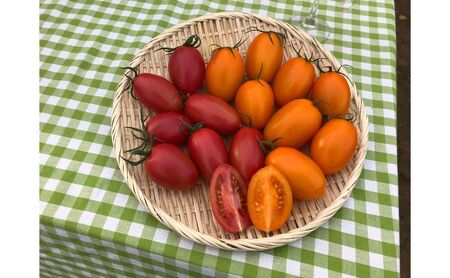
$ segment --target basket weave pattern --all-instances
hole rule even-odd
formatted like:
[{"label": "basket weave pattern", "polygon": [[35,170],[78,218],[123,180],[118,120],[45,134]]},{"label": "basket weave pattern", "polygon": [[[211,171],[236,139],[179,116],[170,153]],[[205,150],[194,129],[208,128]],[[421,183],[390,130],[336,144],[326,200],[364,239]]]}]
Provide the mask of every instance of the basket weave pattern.
[{"label": "basket weave pattern", "polygon": [[[161,222],[184,237],[203,244],[229,250],[263,250],[283,245],[296,240],[316,229],[334,215],[348,198],[362,170],[366,153],[368,137],[368,121],[362,101],[353,84],[349,82],[352,96],[351,109],[356,112],[355,124],[358,134],[358,145],[352,159],[345,168],[336,174],[327,176],[327,187],[325,195],[320,199],[312,201],[294,201],[291,216],[282,228],[270,234],[260,231],[252,226],[239,234],[231,234],[225,231],[217,224],[211,211],[207,184],[201,180],[194,189],[184,192],[171,191],[157,186],[147,175],[142,164],[133,168],[120,158],[124,151],[140,144],[125,127],[129,126],[140,127],[140,116],[141,106],[125,89],[129,82],[124,75],[120,82],[114,99],[112,121],[112,138],[119,167],[130,189],[145,208]],[[314,39],[302,30],[281,21],[262,16],[236,12],[228,12],[204,16],[184,22],[165,31],[150,41],[133,59],[130,66],[139,68],[140,72],[149,72],[163,76],[169,80],[167,67],[169,56],[162,51],[154,51],[161,47],[174,47],[180,45],[192,34],[198,34],[202,41],[199,51],[208,63],[213,47],[209,45],[231,46],[243,38],[248,38],[238,49],[245,60],[245,52],[251,41],[258,33],[254,31],[246,32],[252,26],[265,30],[275,31],[285,33],[287,40],[284,49],[283,61],[296,56],[290,44],[309,56],[327,58],[321,61],[324,66],[331,65],[335,70],[341,66],[329,51],[325,49]],[[316,67],[316,77],[320,73]],[[148,113],[152,111],[143,110]]]}]

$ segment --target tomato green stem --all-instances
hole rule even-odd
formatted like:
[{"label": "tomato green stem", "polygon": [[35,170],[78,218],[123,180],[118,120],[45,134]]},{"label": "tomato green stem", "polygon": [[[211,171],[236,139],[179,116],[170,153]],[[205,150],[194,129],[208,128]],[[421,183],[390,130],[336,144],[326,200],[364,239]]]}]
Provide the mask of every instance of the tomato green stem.
[{"label": "tomato green stem", "polygon": [[[240,111],[238,111],[239,114],[247,119],[248,121],[247,127],[252,127],[252,118],[248,115]],[[245,127],[245,124],[244,125]]]},{"label": "tomato green stem", "polygon": [[303,48],[303,45],[298,49],[295,48],[292,42],[291,45],[291,46],[294,51],[297,55],[299,57],[304,59],[304,58],[300,53],[300,52]]},{"label": "tomato green stem", "polygon": [[[320,59],[315,59],[317,60],[316,65],[320,72],[323,73],[332,72],[336,72],[340,74],[346,78],[353,86],[354,84],[353,82],[345,73],[341,72],[341,69],[346,66],[353,68],[352,67],[351,65],[343,64],[336,70],[334,71],[331,65],[323,66],[326,68],[328,68],[328,71],[324,71],[322,67],[319,64]],[[323,59],[322,57],[321,59]]]},{"label": "tomato green stem", "polygon": [[[147,157],[151,154],[153,143],[155,139],[162,142],[159,138],[156,137],[152,134],[148,134],[145,125],[145,121],[148,119],[149,115],[145,117],[143,116],[143,112],[141,107],[140,115],[140,119],[142,128],[141,129],[134,127],[124,127],[131,130],[131,134],[137,139],[143,141],[140,145],[131,149],[123,151],[125,153],[130,153],[128,160],[121,155],[120,156],[121,158],[132,166],[136,166],[140,164],[147,159]],[[143,157],[137,161],[131,160],[135,154]],[[133,131],[140,133],[143,137],[136,135]]]},{"label": "tomato green stem", "polygon": [[286,36],[284,33],[273,31],[266,31],[262,30],[255,26],[251,26],[245,33],[247,33],[253,31],[259,31],[259,32],[268,34],[270,40],[273,45],[274,43],[274,42],[271,36],[271,32],[272,33],[276,35],[279,36],[279,37],[283,46],[286,40]]},{"label": "tomato green stem", "polygon": [[125,77],[128,79],[129,83],[124,89],[125,91],[127,90],[131,90],[129,91],[133,99],[138,100],[137,98],[134,94],[134,80],[139,74],[139,69],[136,67],[119,67],[122,69],[128,70],[134,73],[134,77],[130,77],[127,73],[125,73]]},{"label": "tomato green stem", "polygon": [[264,153],[266,155],[268,155],[275,147],[275,142],[283,138],[279,137],[272,140],[261,140],[257,139],[259,145],[261,149]]},{"label": "tomato green stem", "polygon": [[201,45],[201,41],[200,37],[196,34],[194,34],[187,38],[187,39],[183,45],[183,46],[187,46],[197,48]]},{"label": "tomato green stem", "polygon": [[[179,124],[180,131],[184,134],[191,134],[196,131],[204,127],[204,123],[200,122],[193,124],[192,125],[183,120],[184,119],[179,118],[180,121]],[[187,133],[183,128],[183,126],[187,128],[188,129]]]},{"label": "tomato green stem", "polygon": [[236,58],[235,54],[234,53],[233,49],[237,49],[249,38],[247,38],[244,40],[243,41],[242,38],[234,45],[232,46],[224,46],[226,47],[221,46],[218,44],[212,44],[209,46],[216,46],[216,48],[212,50],[211,54],[211,58],[213,56],[216,51],[226,48],[230,51],[234,58]]},{"label": "tomato green stem", "polygon": [[342,115],[335,115],[331,117],[328,117],[329,120],[336,119],[342,119],[352,123],[356,121],[356,116],[351,113],[348,112],[346,113],[345,114],[341,116]]},{"label": "tomato green stem", "polygon": [[329,103],[324,100],[320,99],[316,99],[312,101],[313,105],[316,106],[316,104],[321,103],[323,103],[329,105]]},{"label": "tomato green stem", "polygon": [[260,81],[260,77],[262,73],[263,69],[263,64],[261,61],[261,66],[258,74],[256,78],[256,81],[263,86],[265,85]]},{"label": "tomato green stem", "polygon": [[243,41],[242,38],[231,48],[237,49],[246,41],[248,40],[248,36],[247,39],[246,37]]},{"label": "tomato green stem", "polygon": [[320,72],[322,75],[322,73],[333,72],[333,69],[331,65],[323,66],[323,67],[328,69],[326,72],[319,64],[319,62],[322,60],[317,60],[316,65]]},{"label": "tomato green stem", "polygon": [[[196,34],[189,36],[186,40],[181,46],[193,47],[194,48],[198,48],[201,44],[201,38]],[[165,52],[170,54],[174,52],[176,49],[180,47],[180,46],[179,46],[171,48],[172,47],[162,47],[158,49],[155,50],[155,52],[161,50],[165,51]]]}]

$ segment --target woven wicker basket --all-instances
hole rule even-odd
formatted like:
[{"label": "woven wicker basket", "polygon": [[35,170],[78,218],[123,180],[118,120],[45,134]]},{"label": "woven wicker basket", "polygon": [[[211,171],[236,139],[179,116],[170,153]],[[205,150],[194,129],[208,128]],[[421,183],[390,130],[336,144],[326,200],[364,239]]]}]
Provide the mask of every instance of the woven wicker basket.
[{"label": "woven wicker basket", "polygon": [[[201,181],[195,188],[186,192],[178,192],[167,190],[158,186],[149,179],[142,165],[134,167],[129,165],[120,158],[124,151],[140,144],[124,127],[129,126],[140,127],[140,115],[141,105],[124,90],[129,82],[124,75],[120,82],[114,99],[112,121],[112,138],[118,164],[128,186],[144,207],[161,222],[184,237],[203,244],[229,250],[264,250],[287,244],[304,236],[317,228],[333,216],[348,198],[361,172],[366,153],[368,137],[368,123],[363,103],[354,86],[350,82],[352,98],[351,109],[357,112],[355,124],[358,132],[358,145],[353,157],[344,170],[336,174],[327,176],[327,193],[320,199],[312,201],[294,201],[291,216],[282,228],[269,234],[252,227],[238,234],[227,233],[218,225],[213,216],[208,195],[208,184]],[[323,63],[337,69],[340,65],[331,53],[305,32],[291,25],[268,17],[236,12],[227,12],[198,17],[168,29],[153,39],[139,52],[129,66],[140,68],[140,72],[150,72],[169,78],[167,68],[169,56],[162,51],[154,52],[154,50],[162,46],[179,46],[190,35],[197,34],[201,37],[202,43],[199,49],[207,63],[212,50],[211,44],[218,44],[224,46],[231,46],[244,37],[249,38],[239,49],[244,58],[250,42],[259,32],[246,32],[251,25],[263,30],[272,30],[286,34],[288,42],[292,42],[297,49],[303,46],[302,52],[311,53],[316,57],[326,57]],[[284,61],[296,54],[287,43],[284,49]],[[316,75],[320,74],[316,68]]]}]

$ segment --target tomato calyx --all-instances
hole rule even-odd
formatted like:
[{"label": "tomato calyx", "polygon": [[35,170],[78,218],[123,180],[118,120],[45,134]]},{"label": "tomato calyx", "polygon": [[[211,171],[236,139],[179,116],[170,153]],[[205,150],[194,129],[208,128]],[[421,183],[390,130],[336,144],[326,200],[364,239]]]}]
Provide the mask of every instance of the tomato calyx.
[{"label": "tomato calyx", "polygon": [[356,115],[352,113],[348,112],[343,115],[339,115],[329,116],[325,114],[322,114],[323,119],[327,121],[334,119],[342,119],[347,121],[351,123],[354,123],[357,119],[357,115]]},{"label": "tomato calyx", "polygon": [[[119,68],[127,70],[129,71],[125,73],[125,77],[127,78],[129,82],[127,86],[124,89],[124,91],[131,90],[129,91],[133,99],[138,100],[136,96],[134,94],[134,81],[136,77],[140,74],[139,71],[140,70],[136,67],[132,67],[128,66],[129,67],[121,67]],[[128,73],[131,72],[135,75],[133,77],[129,76]]]},{"label": "tomato calyx", "polygon": [[268,31],[262,30],[255,26],[251,26],[246,32],[247,33],[253,31],[257,31],[259,32],[268,34],[270,40],[273,45],[274,43],[274,42],[271,36],[271,34],[273,34],[277,35],[280,39],[283,46],[286,41],[286,36],[284,33],[273,31]]},{"label": "tomato calyx", "polygon": [[298,49],[296,49],[292,42],[291,45],[291,46],[294,51],[297,55],[298,57],[311,63],[317,62],[318,61],[322,59],[327,59],[322,57],[321,57],[314,59],[313,58],[313,53],[311,52],[309,57],[301,54],[301,50],[302,50],[304,45],[303,45]]},{"label": "tomato calyx", "polygon": [[315,106],[320,103],[323,103],[328,105],[330,104],[326,101],[322,99],[316,99],[312,101],[313,106]]},{"label": "tomato calyx", "polygon": [[[333,67],[330,65],[326,65],[322,67],[318,63],[322,60],[317,60],[316,63],[317,68],[318,68],[321,74],[326,73],[330,73],[334,72],[339,74],[343,76],[353,85],[355,84],[353,82],[345,73],[341,72],[341,69],[345,67],[349,67],[352,68],[352,66],[347,64],[341,64],[337,70],[333,70]],[[328,70],[326,70],[322,69],[324,68]]]},{"label": "tomato calyx", "polygon": [[[200,122],[192,124],[192,125],[183,120],[184,119],[179,118],[180,121],[179,124],[180,131],[184,134],[191,134],[200,129],[204,127],[204,123]],[[187,128],[188,130],[189,131],[185,131],[183,127]]]},{"label": "tomato calyx", "polygon": [[212,50],[211,54],[211,58],[213,56],[215,52],[220,50],[223,49],[228,49],[231,53],[234,58],[236,58],[235,53],[234,55],[233,49],[239,50],[238,48],[249,38],[245,38],[243,41],[242,38],[234,45],[232,46],[221,46],[218,44],[212,44],[209,46],[216,46],[216,48]]},{"label": "tomato calyx", "polygon": [[272,140],[261,140],[257,138],[256,138],[259,145],[264,154],[267,155],[275,148],[275,142],[283,138],[281,137],[279,137]]},{"label": "tomato calyx", "polygon": [[238,111],[239,115],[240,115],[247,119],[247,126],[246,124],[242,124],[241,127],[252,127],[252,118],[247,114],[240,111]]},{"label": "tomato calyx", "polygon": [[179,46],[171,48],[169,47],[162,47],[158,49],[155,50],[155,52],[161,50],[162,50],[169,54],[173,53],[176,49],[182,46],[197,48],[201,45],[201,41],[200,37],[196,34],[189,36],[183,44]]}]

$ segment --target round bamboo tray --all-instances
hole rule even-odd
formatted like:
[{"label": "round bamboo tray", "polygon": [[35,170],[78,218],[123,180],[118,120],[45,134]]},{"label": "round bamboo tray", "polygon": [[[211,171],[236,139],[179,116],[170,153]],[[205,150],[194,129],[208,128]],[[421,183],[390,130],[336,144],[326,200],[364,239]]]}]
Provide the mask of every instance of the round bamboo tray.
[{"label": "round bamboo tray", "polygon": [[[202,181],[193,189],[185,192],[170,191],[156,185],[145,173],[143,165],[131,166],[120,158],[124,151],[140,144],[124,126],[140,127],[141,104],[132,98],[126,88],[129,82],[124,75],[118,86],[113,105],[112,124],[112,138],[117,162],[128,186],[139,201],[151,214],[168,227],[183,236],[196,242],[223,249],[234,250],[262,250],[281,246],[299,239],[314,230],[330,219],[349,197],[362,170],[367,148],[368,134],[368,121],[362,100],[358,94],[354,85],[349,82],[352,96],[351,109],[356,112],[356,119],[354,123],[358,132],[358,145],[353,157],[344,170],[336,174],[327,176],[327,187],[325,195],[320,199],[312,201],[294,201],[291,216],[282,228],[272,233],[265,233],[252,226],[241,233],[231,234],[223,230],[216,222],[212,213],[208,196],[208,184]],[[303,46],[302,52],[313,57],[325,57],[321,65],[331,65],[335,70],[341,66],[333,55],[304,31],[282,21],[263,16],[237,12],[226,12],[203,16],[186,21],[163,32],[148,43],[136,56],[129,65],[133,67],[138,67],[141,72],[149,72],[169,78],[167,68],[169,56],[162,51],[153,51],[161,46],[170,47],[181,45],[191,34],[198,34],[202,42],[199,50],[207,63],[213,49],[212,44],[218,44],[222,46],[232,46],[242,38],[248,38],[239,48],[244,60],[246,51],[251,41],[259,32],[253,31],[247,32],[252,25],[263,30],[270,30],[284,33],[289,43],[285,44],[283,61],[295,56],[291,43],[298,49]],[[316,77],[320,73],[316,67]],[[340,71],[346,73],[345,68]],[[143,110],[148,113],[152,111]]]}]

